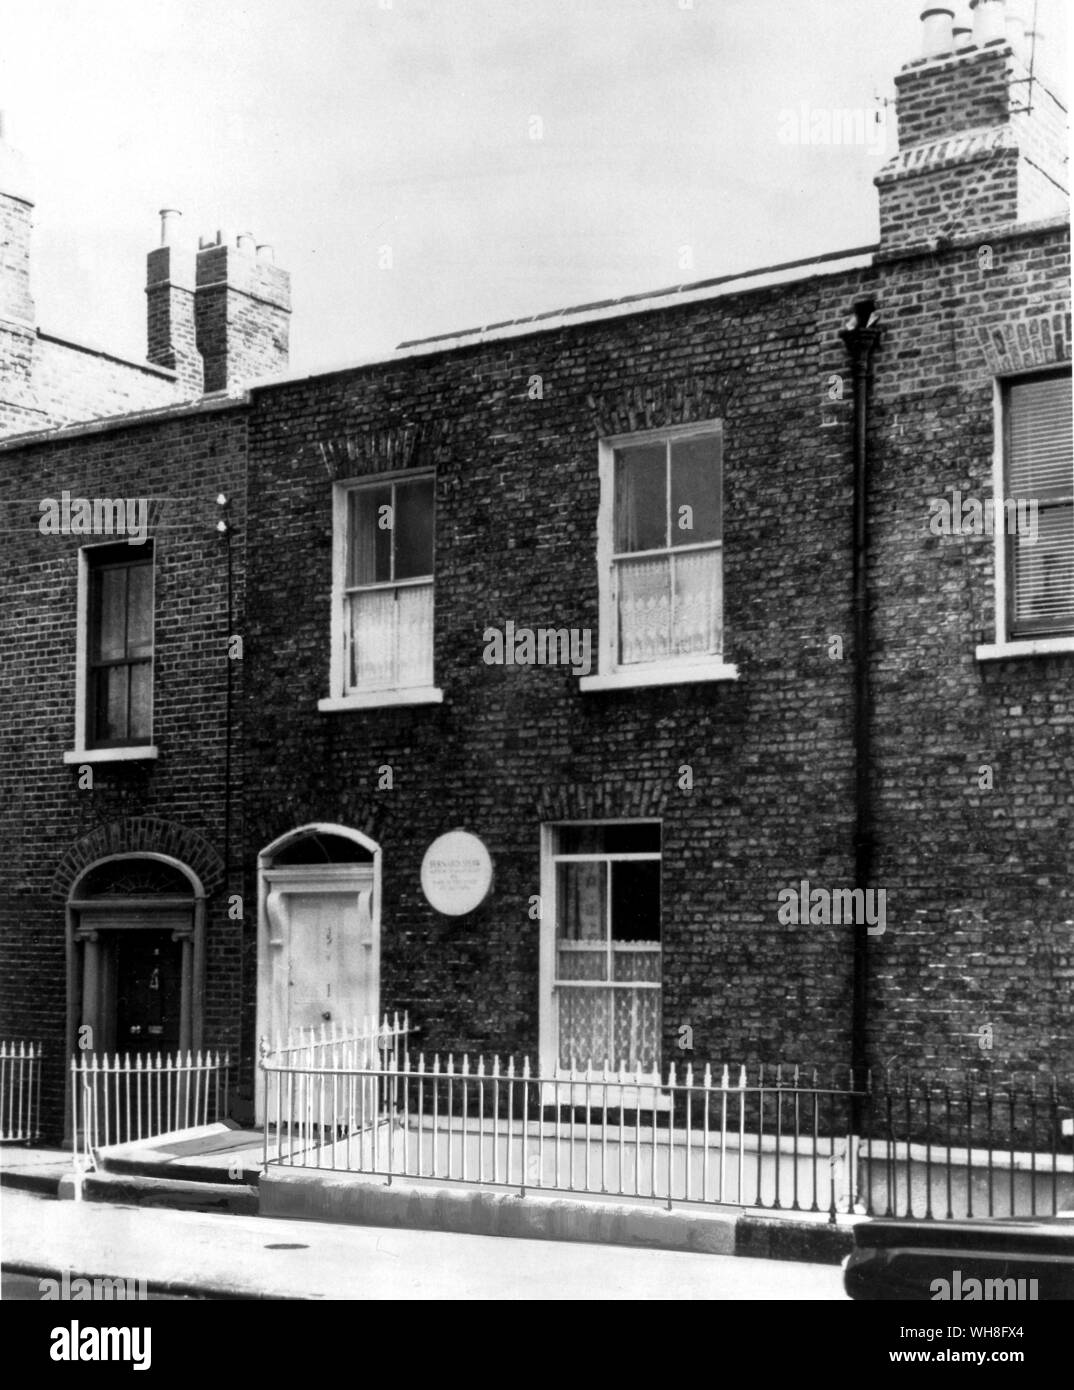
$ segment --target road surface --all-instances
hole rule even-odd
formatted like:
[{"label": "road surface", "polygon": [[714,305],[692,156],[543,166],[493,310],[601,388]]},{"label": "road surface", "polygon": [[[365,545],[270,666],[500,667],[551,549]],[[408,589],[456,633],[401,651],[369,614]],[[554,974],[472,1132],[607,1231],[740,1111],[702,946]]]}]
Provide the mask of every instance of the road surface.
[{"label": "road surface", "polygon": [[843,1300],[840,1268],[833,1266],[598,1245],[340,1225],[57,1200],[11,1189],[0,1191],[0,1258],[7,1273],[51,1271],[144,1280],[150,1290],[188,1294],[330,1300],[490,1300]]}]

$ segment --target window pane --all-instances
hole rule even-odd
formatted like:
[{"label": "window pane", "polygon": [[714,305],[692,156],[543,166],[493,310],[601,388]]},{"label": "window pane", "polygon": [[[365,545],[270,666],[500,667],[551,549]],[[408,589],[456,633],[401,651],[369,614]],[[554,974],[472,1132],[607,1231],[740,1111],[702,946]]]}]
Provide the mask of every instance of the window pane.
[{"label": "window pane", "polygon": [[633,947],[618,946],[613,949],[613,980],[617,982],[641,981],[659,983],[661,978],[661,953],[659,949],[638,950]]},{"label": "window pane", "polygon": [[394,684],[396,607],[394,588],[356,594],[350,599],[352,676],[354,686],[360,689],[387,688]]},{"label": "window pane", "polygon": [[398,589],[392,587],[353,594],[349,599],[350,645],[348,680],[350,690],[371,690],[431,685],[433,677],[433,586],[429,584]]},{"label": "window pane", "polygon": [[676,556],[674,563],[674,611],[671,653],[676,656],[715,654],[722,651],[722,552],[717,549]]},{"label": "window pane", "polygon": [[1010,437],[1010,456],[1008,462],[1008,494],[1018,500],[1039,500],[1069,499],[1074,493],[1074,450],[1072,446],[1072,402],[1070,373],[1012,384],[1009,389]]},{"label": "window pane", "polygon": [[565,941],[605,942],[607,938],[607,869],[605,864],[598,862],[560,864],[556,866],[557,912],[557,930],[559,939]]},{"label": "window pane", "polygon": [[634,853],[659,852],[661,847],[659,822],[635,822],[618,824],[584,824],[558,827],[556,852],[564,854],[595,853]]},{"label": "window pane", "polygon": [[140,662],[130,667],[130,725],[127,736],[134,741],[148,742],[150,737],[151,690],[152,680],[152,664],[148,662]]},{"label": "window pane", "polygon": [[623,448],[615,450],[615,552],[634,552],[661,548],[667,545],[667,511],[666,444],[660,443]]},{"label": "window pane", "polygon": [[431,685],[433,678],[433,585],[406,587],[395,591],[397,608],[397,683],[403,687]]},{"label": "window pane", "polygon": [[395,579],[430,577],[433,573],[434,517],[433,479],[428,478],[396,485],[394,526],[395,542]]},{"label": "window pane", "polygon": [[127,655],[134,657],[151,655],[153,636],[152,593],[152,566],[145,564],[130,566],[128,573]]},{"label": "window pane", "polygon": [[672,545],[686,545],[721,539],[720,497],[719,442],[715,434],[706,437],[672,442],[671,448],[671,478],[672,500],[671,511]]},{"label": "window pane", "polygon": [[619,663],[623,665],[656,660],[667,657],[670,651],[671,605],[671,560],[663,557],[638,561],[621,561],[617,563],[619,623]]},{"label": "window pane", "polygon": [[612,897],[612,918],[611,927],[613,940],[624,942],[658,942],[660,938],[660,861],[627,861],[611,863]]},{"label": "window pane", "polygon": [[391,513],[391,485],[383,485],[352,490],[348,495],[348,525],[349,547],[347,584],[350,586],[391,581],[391,527],[381,522],[395,521]]},{"label": "window pane", "polygon": [[1040,508],[1035,542],[1028,536],[1018,535],[1013,542],[1015,585],[1014,636],[1065,632],[1074,629],[1074,506]]},{"label": "window pane", "polygon": [[558,981],[584,980],[589,981],[607,979],[607,950],[603,945],[596,947],[582,947],[575,944],[569,947],[560,947],[557,951],[557,960],[556,965]]},{"label": "window pane", "polygon": [[616,1061],[625,1060],[628,1068],[654,1072],[658,1068],[660,1021],[660,991],[651,989],[639,990],[624,989],[612,991],[613,1011],[611,1049]]},{"label": "window pane", "polygon": [[103,705],[99,707],[100,714],[98,738],[105,740],[125,740],[127,736],[128,680],[129,667],[123,665],[108,668],[100,673],[103,687]]},{"label": "window pane", "polygon": [[94,660],[122,660],[126,651],[126,596],[127,570],[121,567],[111,567],[100,570],[95,577],[97,640]]},{"label": "window pane", "polygon": [[572,989],[565,986],[558,994],[559,1065],[564,1068],[584,1067],[588,1063],[603,1065],[605,1058],[611,1063],[611,992],[600,989]]}]

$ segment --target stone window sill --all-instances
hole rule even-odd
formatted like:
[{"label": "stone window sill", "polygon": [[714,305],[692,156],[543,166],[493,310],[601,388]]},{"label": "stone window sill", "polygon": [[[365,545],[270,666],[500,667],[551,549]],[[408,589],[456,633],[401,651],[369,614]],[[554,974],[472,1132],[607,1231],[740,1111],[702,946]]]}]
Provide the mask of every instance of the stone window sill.
[{"label": "stone window sill", "polygon": [[736,681],[740,678],[738,666],[715,662],[688,666],[670,666],[631,670],[581,677],[578,684],[582,692],[596,692],[661,686],[682,685],[723,681]]},{"label": "stone window sill", "polygon": [[153,760],[158,759],[158,748],[154,745],[131,746],[64,751],[63,756],[64,763],[70,765],[130,761]]},{"label": "stone window sill", "polygon": [[992,644],[981,645],[976,648],[976,660],[981,661],[1012,659],[1060,654],[1074,654],[1074,636],[1029,640],[1015,640]]},{"label": "stone window sill", "polygon": [[329,697],[318,701],[318,710],[322,712],[341,712],[389,707],[439,704],[443,703],[443,691],[436,687],[416,687],[408,689],[389,690],[359,693],[338,697]]}]

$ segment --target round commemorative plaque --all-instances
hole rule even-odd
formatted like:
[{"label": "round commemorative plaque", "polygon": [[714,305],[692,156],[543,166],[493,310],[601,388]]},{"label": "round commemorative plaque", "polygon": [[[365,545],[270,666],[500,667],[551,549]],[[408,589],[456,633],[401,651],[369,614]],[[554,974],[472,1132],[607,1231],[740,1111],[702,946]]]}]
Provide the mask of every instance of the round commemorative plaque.
[{"label": "round commemorative plaque", "polygon": [[487,896],[492,880],[492,864],[487,848],[479,838],[463,830],[454,830],[438,837],[427,849],[421,866],[421,887],[428,901],[436,911],[449,916],[461,916],[474,910]]}]

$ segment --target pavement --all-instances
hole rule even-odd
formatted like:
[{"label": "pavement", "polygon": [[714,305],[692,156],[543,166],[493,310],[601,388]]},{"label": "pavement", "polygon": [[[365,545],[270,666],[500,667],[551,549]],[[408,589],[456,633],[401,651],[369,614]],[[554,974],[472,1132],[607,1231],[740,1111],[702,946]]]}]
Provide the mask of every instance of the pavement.
[{"label": "pavement", "polygon": [[327,1223],[66,1201],[6,1188],[0,1194],[3,1268],[12,1273],[54,1277],[65,1269],[79,1277],[103,1276],[144,1280],[152,1292],[216,1298],[334,1300],[633,1300],[686,1301],[727,1300],[843,1300],[841,1272],[837,1266],[660,1250],[425,1231],[332,1225]]},{"label": "pavement", "polygon": [[464,1184],[361,1177],[329,1170],[274,1167],[261,1174],[262,1134],[225,1121],[101,1150],[97,1168],[79,1173],[71,1150],[0,1147],[0,1186],[97,1203],[350,1224],[387,1229],[423,1229],[448,1233],[603,1244],[837,1265],[851,1248],[854,1218],[842,1216],[832,1225],[825,1213],[750,1211],[735,1207],[677,1203],[673,1211],[649,1200],[531,1189],[523,1200],[513,1191]]}]

